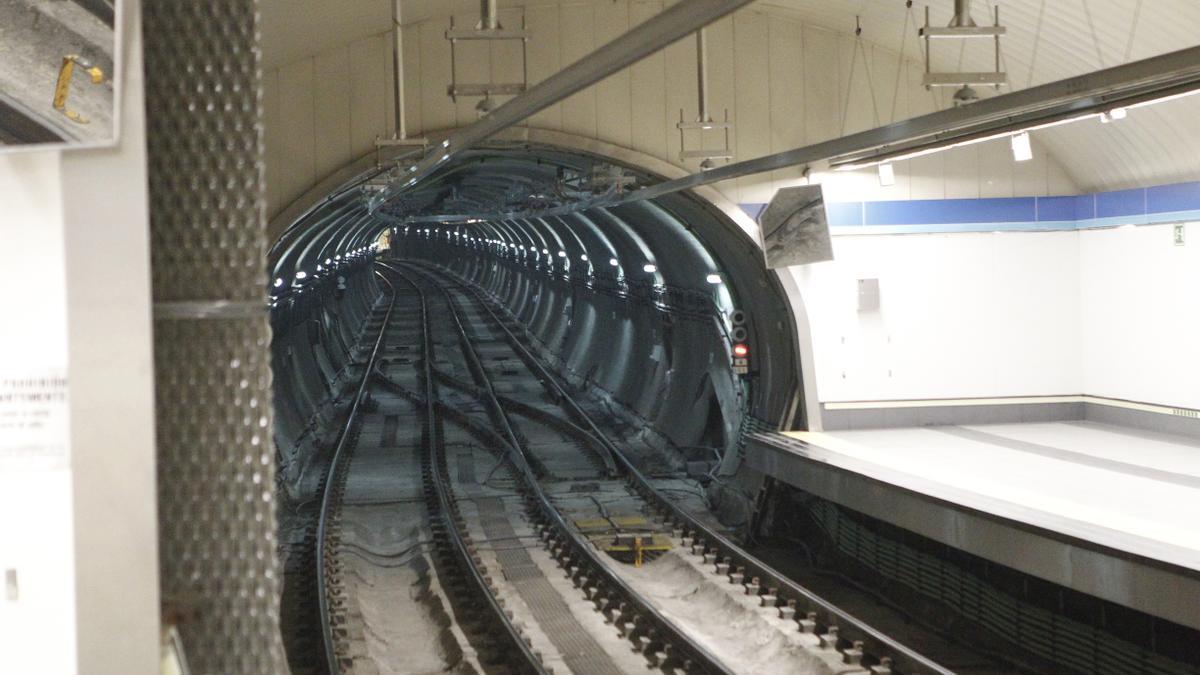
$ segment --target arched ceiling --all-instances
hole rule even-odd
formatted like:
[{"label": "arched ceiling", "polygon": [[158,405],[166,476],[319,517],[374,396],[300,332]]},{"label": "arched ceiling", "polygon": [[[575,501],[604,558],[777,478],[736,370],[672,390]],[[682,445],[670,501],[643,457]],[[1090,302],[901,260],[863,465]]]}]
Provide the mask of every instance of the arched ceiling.
[{"label": "arched ceiling", "polygon": [[[978,24],[991,24],[991,8],[998,5],[1007,34],[1003,41],[1003,68],[1008,72],[1012,91],[1200,45],[1200,3],[1193,0],[1001,0],[988,2],[974,1],[972,15]],[[1115,124],[1083,123],[1035,133],[1053,155],[1058,158],[1082,190],[1096,191],[1200,179],[1200,164],[1194,160],[1200,146],[1200,126],[1193,123],[1200,113],[1200,96],[1133,111],[1127,119]],[[910,17],[904,0],[775,0],[754,5],[797,13],[801,19],[842,32],[853,32],[856,16],[861,17],[865,37],[889,50],[919,57],[913,22],[923,24],[925,4],[930,7],[933,25],[947,25],[952,14],[953,0],[914,1]],[[934,70],[987,71],[994,67],[990,41],[984,40],[961,52],[956,45],[934,45]]]},{"label": "arched ceiling", "polygon": [[[620,274],[641,277],[692,291],[708,291],[708,275],[725,272],[707,248],[724,237],[745,237],[735,226],[697,207],[695,200],[681,193],[617,208],[596,208],[558,216],[516,215],[500,218],[466,218],[467,214],[521,213],[537,211],[616,189],[615,178],[647,185],[660,179],[630,167],[620,166],[586,154],[524,144],[495,144],[469,151],[371,215],[358,188],[339,190],[286,231],[272,251],[272,276],[291,281],[298,270],[311,279],[327,271],[328,260],[362,251],[389,225],[427,230],[435,237],[465,236],[479,240],[479,251],[543,263],[564,256],[566,265],[608,268],[613,259]],[[656,271],[642,269],[652,263]]]},{"label": "arched ceiling", "polygon": [[[1200,2],[1193,0],[1000,0],[990,3],[975,0],[972,14],[978,23],[989,23],[991,7],[998,4],[1008,33],[1003,42],[1004,68],[1010,75],[1010,89],[1020,89],[1200,44]],[[1200,96],[1136,111],[1117,124],[1086,123],[1037,132],[1037,136],[1083,190],[1101,190],[1200,179],[1200,167],[1193,157],[1200,144],[1200,126],[1192,122],[1200,113]],[[915,1],[909,11],[904,0],[761,0],[743,11],[785,12],[804,22],[844,33],[853,33],[856,16],[861,18],[865,38],[884,48],[921,60],[914,25],[923,22],[924,6],[930,6],[934,25],[947,24],[954,0]],[[262,5],[266,60],[278,62],[301,52],[312,53],[311,45],[328,43],[331,35],[379,32],[390,28],[390,0],[355,0],[346,4],[319,0],[263,0]],[[961,52],[955,45],[940,45],[933,58],[936,69],[989,70],[992,64],[990,41],[984,40]],[[404,22],[453,13],[478,13],[478,0],[403,0]],[[500,0],[501,9],[570,2],[579,0]],[[629,0],[659,4],[658,0]]]}]

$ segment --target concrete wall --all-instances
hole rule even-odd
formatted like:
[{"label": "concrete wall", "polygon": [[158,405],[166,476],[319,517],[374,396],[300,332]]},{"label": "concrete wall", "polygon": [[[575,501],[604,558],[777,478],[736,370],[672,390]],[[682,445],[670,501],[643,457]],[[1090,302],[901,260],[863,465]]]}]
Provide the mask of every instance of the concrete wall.
[{"label": "concrete wall", "polygon": [[1142,226],[1080,232],[1081,320],[1082,324],[1083,390],[1089,394],[1200,410],[1200,354],[1194,345],[1200,333],[1200,223],[1185,224],[1186,245],[1174,246],[1172,225]]},{"label": "concrete wall", "polygon": [[[822,402],[1079,394],[1081,383],[1078,232],[949,234],[834,237],[835,261],[791,268],[805,299],[812,327],[819,395]],[[861,312],[857,309],[857,279],[879,278],[880,309]]]},{"label": "concrete wall", "polygon": [[[153,399],[149,286],[149,253],[138,1],[127,0],[125,6],[124,95],[120,146],[113,149],[69,152],[45,151],[0,156],[0,199],[5,211],[0,227],[7,262],[0,269],[0,316],[0,374],[60,372],[68,381],[64,413],[45,430],[65,450],[53,461],[23,462],[0,452],[0,570],[16,570],[19,586],[15,601],[0,593],[0,672],[149,673],[158,670],[159,618],[155,507]],[[15,437],[11,429],[0,428],[0,448]]]},{"label": "concrete wall", "polygon": [[[1072,395],[1080,394],[1200,410],[1200,356],[1191,344],[1200,332],[1200,246],[1200,224],[1185,224],[1185,246],[1174,245],[1172,225],[1144,225],[1067,232],[927,234],[834,237],[835,261],[791,268],[807,304],[812,328],[820,401],[833,402]],[[879,278],[880,310],[858,312],[856,279]]]},{"label": "concrete wall", "polygon": [[22,431],[13,415],[16,409],[34,406],[10,403],[11,379],[67,376],[66,293],[59,158],[57,152],[0,156],[0,199],[5,205],[6,216],[0,219],[0,240],[9,251],[7,264],[0,266],[0,284],[6,289],[37,287],[39,294],[7,292],[0,296],[0,310],[6,318],[0,324],[0,542],[0,584],[0,668],[6,672],[33,672],[43,667],[56,672],[71,672],[76,655],[74,553],[70,463],[66,401],[35,406],[47,413],[38,432]]},{"label": "concrete wall", "polygon": [[377,137],[391,135],[394,120],[391,71],[392,53],[386,25],[382,34],[359,37],[320,53],[264,69],[263,86],[265,117],[266,173],[268,214],[273,215],[317,182],[343,165],[373,149]]},{"label": "concrete wall", "polygon": [[[735,125],[730,142],[737,159],[747,159],[823,140],[932,111],[947,104],[920,86],[921,65],[865,40],[856,60],[854,37],[803,22],[794,11],[756,4],[708,28],[710,107],[717,118],[727,109]],[[366,3],[373,18],[347,27],[315,10],[279,11],[277,0],[265,3],[264,17],[268,214],[273,215],[338,166],[370,150],[375,136],[390,134],[393,129],[389,3]],[[679,114],[693,120],[697,113],[694,40],[685,39],[528,120],[530,126],[596,138],[697,170],[698,161],[680,162]],[[1035,161],[1015,165],[1005,142],[993,142],[897,164],[895,186],[881,188],[873,170],[839,177],[837,199],[912,199],[1069,194],[1077,190],[1065,171],[1038,144]],[[477,119],[475,98],[452,101],[445,91],[451,80],[450,46],[444,37],[452,7],[457,26],[471,26],[478,18],[478,2],[411,2],[403,19],[405,113],[409,135],[466,125]],[[530,83],[538,82],[663,9],[661,0],[585,0],[576,2],[501,3],[504,26],[520,27],[522,15],[532,35],[527,48]],[[521,61],[517,45],[460,44],[457,65],[459,82],[519,82]],[[722,183],[717,187],[735,202],[767,202],[776,188],[801,182],[801,167]],[[724,146],[715,132],[703,147]],[[688,134],[688,149],[699,149],[697,139]]]}]

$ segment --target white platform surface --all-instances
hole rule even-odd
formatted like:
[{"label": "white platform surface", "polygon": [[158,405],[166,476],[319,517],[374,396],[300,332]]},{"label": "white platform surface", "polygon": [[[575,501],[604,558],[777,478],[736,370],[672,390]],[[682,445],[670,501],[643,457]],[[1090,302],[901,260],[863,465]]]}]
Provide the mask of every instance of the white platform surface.
[{"label": "white platform surface", "polygon": [[1157,560],[1200,570],[1200,440],[1087,422],[1057,422],[843,431],[786,433],[810,446],[809,457],[946,501]]}]

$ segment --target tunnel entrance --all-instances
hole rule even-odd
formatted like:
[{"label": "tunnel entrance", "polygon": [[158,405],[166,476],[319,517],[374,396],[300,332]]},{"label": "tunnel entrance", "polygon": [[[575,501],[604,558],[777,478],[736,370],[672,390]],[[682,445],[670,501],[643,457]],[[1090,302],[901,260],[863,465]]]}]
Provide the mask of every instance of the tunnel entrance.
[{"label": "tunnel entrance", "polygon": [[[505,142],[480,148],[373,212],[369,206],[372,188],[395,172],[377,168],[337,188],[283,231],[271,251],[271,302],[276,334],[277,445],[297,462],[314,451],[304,445],[324,389],[334,390],[346,381],[349,349],[363,316],[360,305],[379,291],[367,259],[380,254],[431,261],[480,286],[505,306],[567,377],[677,445],[718,447],[724,454],[736,443],[744,417],[752,418],[756,428],[803,428],[797,336],[791,306],[775,272],[765,269],[759,247],[720,207],[687,192],[608,208],[605,201],[634,184],[654,182],[660,178],[631,164],[639,158],[624,150],[620,159],[555,145]],[[747,317],[751,372],[742,378],[731,373],[730,318],[736,311]],[[309,335],[291,334],[288,328],[303,323]],[[373,248],[381,234],[388,236],[383,250]]]},{"label": "tunnel entrance", "polygon": [[[715,523],[732,506],[742,522],[754,499],[729,480],[737,471],[737,448],[745,430],[787,427],[800,394],[796,339],[789,302],[754,241],[717,206],[683,193],[651,201],[606,206],[606,200],[635,182],[656,179],[634,166],[580,151],[526,143],[482,147],[382,206],[372,205],[373,188],[387,173],[367,173],[334,191],[284,230],[272,250],[270,291],[281,553],[285,571],[282,621],[290,662],[295,672],[320,672],[322,658],[370,649],[380,635],[404,632],[362,595],[349,610],[337,604],[375,584],[403,583],[426,589],[410,613],[431,646],[412,667],[453,668],[476,647],[476,636],[450,636],[446,617],[464,611],[456,574],[425,557],[446,533],[436,526],[438,512],[488,505],[474,517],[488,538],[526,537],[506,513],[511,487],[526,481],[547,492],[568,530],[637,569],[673,549],[671,526],[654,515],[647,493],[678,501]],[[748,376],[733,373],[731,318],[736,311],[748,316],[749,336],[737,343],[754,355]],[[533,574],[530,564],[497,552],[504,574]],[[439,472],[454,502],[423,502]],[[321,617],[335,615],[352,629],[320,635]],[[632,491],[615,476],[633,471],[651,492]]]}]

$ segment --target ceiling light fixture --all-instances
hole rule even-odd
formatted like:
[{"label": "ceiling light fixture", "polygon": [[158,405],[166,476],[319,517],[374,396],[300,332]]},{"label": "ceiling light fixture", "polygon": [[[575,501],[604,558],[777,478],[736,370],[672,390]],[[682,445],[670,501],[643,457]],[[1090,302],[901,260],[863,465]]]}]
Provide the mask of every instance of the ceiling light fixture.
[{"label": "ceiling light fixture", "polygon": [[880,186],[885,187],[889,187],[895,185],[895,176],[893,163],[882,163],[878,167],[878,177]]},{"label": "ceiling light fixture", "polygon": [[1033,152],[1031,143],[1031,139],[1028,132],[1023,132],[1012,135],[1011,144],[1014,161],[1019,162],[1029,161],[1033,159]]}]

